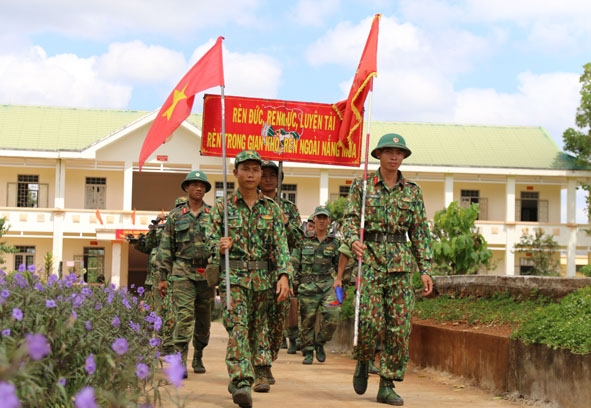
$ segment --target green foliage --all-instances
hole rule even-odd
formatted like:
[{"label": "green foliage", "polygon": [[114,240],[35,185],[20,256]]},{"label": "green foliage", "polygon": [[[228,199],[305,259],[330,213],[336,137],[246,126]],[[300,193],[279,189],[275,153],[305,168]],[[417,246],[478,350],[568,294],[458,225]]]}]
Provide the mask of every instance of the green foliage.
[{"label": "green foliage", "polygon": [[343,217],[345,208],[347,203],[347,197],[339,197],[338,199],[331,201],[327,202],[326,205],[329,209],[332,215],[332,220],[339,224],[340,224]]},{"label": "green foliage", "polygon": [[[31,407],[39,405],[57,407],[72,407],[76,398],[87,397],[99,406],[119,407],[150,406],[162,401],[158,389],[161,381],[155,371],[160,367],[158,334],[162,321],[156,314],[147,310],[140,300],[124,289],[117,289],[113,286],[87,286],[72,273],[61,280],[51,274],[45,284],[35,273],[34,268],[26,271],[23,264],[17,272],[7,274],[0,270],[0,381],[6,397],[18,398],[20,406]],[[178,367],[180,358],[170,359],[172,366]],[[97,406],[88,404],[76,406]]]},{"label": "green foliage", "polygon": [[514,245],[514,251],[520,253],[526,253],[532,262],[532,270],[526,275],[549,276],[556,276],[560,275],[560,247],[551,234],[545,235],[543,229],[537,229],[534,235],[530,234],[525,234],[520,238],[520,242]]},{"label": "green foliage", "polygon": [[44,267],[43,274],[44,275],[40,276],[42,280],[46,280],[47,278],[53,274],[53,270],[54,260],[53,256],[51,252],[49,252],[45,254],[44,259]]},{"label": "green foliage", "polygon": [[478,204],[473,204],[467,208],[461,208],[455,200],[446,209],[436,212],[434,216],[434,222],[431,230],[433,239],[433,255],[434,259],[433,270],[434,274],[443,275],[476,274],[480,268],[492,269],[492,251],[488,249],[487,242],[474,225],[479,213]]},{"label": "green foliage", "polygon": [[591,265],[586,265],[582,267],[581,267],[579,271],[581,273],[585,276],[587,277],[591,277]]},{"label": "green foliage", "polygon": [[528,299],[516,299],[507,293],[495,293],[490,298],[476,297],[453,298],[448,296],[438,296],[434,298],[417,298],[414,315],[422,319],[432,319],[439,322],[463,322],[473,325],[502,325],[507,324],[516,327],[524,321],[533,313],[551,302],[549,298],[533,296]]},{"label": "green foliage", "polygon": [[[5,263],[5,259],[3,257],[4,254],[13,253],[16,251],[16,248],[7,244],[5,241],[0,241],[0,265]],[[6,220],[3,216],[0,220],[0,239],[7,233],[9,229],[9,225]]]},{"label": "green foliage", "polygon": [[[575,120],[578,130],[570,128],[563,132],[564,150],[575,155],[576,164],[581,167],[587,168],[591,167],[591,62],[583,65],[584,71],[580,77],[581,89],[580,93],[581,97],[580,105],[577,109]],[[588,193],[587,198],[587,208],[588,216],[591,215],[590,196]],[[589,193],[591,190],[591,186],[584,184],[581,187]]]},{"label": "green foliage", "polygon": [[591,287],[585,287],[574,292],[563,298],[560,303],[548,305],[542,308],[538,308],[528,313],[528,318],[524,320],[517,330],[512,334],[512,338],[521,340],[526,344],[539,343],[555,349],[560,348],[567,349],[575,353],[586,354],[591,353]]}]

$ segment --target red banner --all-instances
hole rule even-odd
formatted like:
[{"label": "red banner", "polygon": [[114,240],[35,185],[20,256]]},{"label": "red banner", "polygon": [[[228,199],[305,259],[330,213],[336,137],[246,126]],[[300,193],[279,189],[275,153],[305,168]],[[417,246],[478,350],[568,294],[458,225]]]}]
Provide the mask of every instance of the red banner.
[{"label": "red banner", "polygon": [[[362,126],[359,126],[352,137],[353,143],[346,150],[338,138],[341,121],[331,104],[300,102],[230,96],[225,96],[226,138],[226,152],[228,157],[233,157],[242,150],[256,150],[263,159],[272,160],[351,166],[360,166],[361,134]],[[221,95],[204,95],[201,154],[207,156],[222,156],[221,111]]]}]

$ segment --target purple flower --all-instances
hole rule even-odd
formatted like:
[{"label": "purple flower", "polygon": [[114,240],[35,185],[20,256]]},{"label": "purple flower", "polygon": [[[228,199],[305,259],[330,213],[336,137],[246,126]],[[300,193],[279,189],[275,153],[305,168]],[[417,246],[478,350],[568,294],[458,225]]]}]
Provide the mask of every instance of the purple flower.
[{"label": "purple flower", "polygon": [[54,274],[53,274],[48,277],[48,285],[50,285],[58,281],[58,276]]},{"label": "purple flower", "polygon": [[29,265],[27,268],[27,269],[30,273],[34,273],[36,272],[36,268],[35,265]]},{"label": "purple flower", "polygon": [[0,381],[0,401],[2,401],[2,407],[7,408],[16,408],[20,407],[20,402],[17,395],[16,388],[14,384],[2,381]]},{"label": "purple flower", "polygon": [[14,308],[12,311],[12,316],[15,320],[20,321],[23,319],[23,314],[22,310],[18,308]]},{"label": "purple flower", "polygon": [[0,297],[4,298],[5,299],[9,297],[10,296],[10,292],[7,290],[5,289],[0,292]]},{"label": "purple flower", "polygon": [[71,315],[69,315],[73,318],[71,319],[77,320],[78,316],[76,312],[77,311],[72,310]]},{"label": "purple flower", "polygon": [[161,341],[160,338],[151,338],[149,341],[149,343],[151,347],[155,347],[159,346]]},{"label": "purple flower", "polygon": [[39,360],[46,356],[50,354],[51,350],[50,344],[48,343],[47,339],[44,335],[40,334],[26,334],[26,342],[30,357],[34,360]]},{"label": "purple flower", "polygon": [[148,366],[144,363],[138,363],[136,366],[136,373],[137,377],[141,379],[145,379],[149,374],[150,371]]},{"label": "purple flower", "polygon": [[40,292],[46,291],[45,290],[45,288],[41,282],[36,282],[34,286],[34,289]]},{"label": "purple flower", "polygon": [[79,392],[75,395],[74,404],[75,408],[97,408],[98,406],[96,402],[95,397],[94,389],[91,387],[85,387]]},{"label": "purple flower", "polygon": [[124,338],[118,338],[112,343],[111,347],[117,354],[121,355],[125,354],[128,350],[128,343],[126,339]]},{"label": "purple flower", "polygon": [[92,330],[93,326],[91,321],[89,320],[88,319],[85,323],[85,327],[87,331],[88,331]]},{"label": "purple flower", "polygon": [[91,352],[86,359],[85,362],[85,369],[88,374],[91,375],[96,371],[96,364],[94,358],[94,356]]},{"label": "purple flower", "polygon": [[129,325],[133,331],[137,332],[135,333],[140,333],[140,324],[138,323],[134,323],[133,321],[129,321]]},{"label": "purple flower", "polygon": [[7,329],[3,329],[1,333],[2,337],[9,337],[11,334],[11,329],[9,328],[5,328]]},{"label": "purple flower", "polygon": [[119,327],[121,323],[119,317],[116,315],[115,315],[112,320],[111,323],[113,327],[117,328]]},{"label": "purple flower", "polygon": [[138,287],[137,291],[139,295],[143,295],[145,292],[145,291],[144,287]]},{"label": "purple flower", "polygon": [[185,374],[186,369],[183,365],[180,353],[173,354],[164,356],[164,361],[169,365],[164,368],[164,372],[169,381],[178,388],[181,386],[183,378]]},{"label": "purple flower", "polygon": [[55,301],[51,299],[47,299],[45,303],[47,309],[48,308],[55,308],[57,306]]},{"label": "purple flower", "polygon": [[66,379],[62,377],[58,380],[58,383],[63,387],[65,387],[66,383]]},{"label": "purple flower", "polygon": [[130,305],[128,300],[127,298],[123,298],[122,300],[122,304],[128,309],[131,309],[131,305]]},{"label": "purple flower", "polygon": [[101,302],[97,302],[97,304],[95,306],[95,310],[97,310],[97,311],[102,309],[103,306]]},{"label": "purple flower", "polygon": [[18,272],[22,272],[26,271],[26,265],[24,264],[20,264],[18,268]]}]

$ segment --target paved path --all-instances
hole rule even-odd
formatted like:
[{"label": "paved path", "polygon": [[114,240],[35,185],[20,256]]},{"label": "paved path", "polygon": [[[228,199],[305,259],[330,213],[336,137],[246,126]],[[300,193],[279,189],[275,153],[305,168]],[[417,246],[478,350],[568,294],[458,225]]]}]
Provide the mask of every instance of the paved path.
[{"label": "paved path", "polygon": [[[268,393],[253,393],[253,408],[278,407],[282,408],[309,407],[319,408],[330,407],[340,408],[357,407],[384,407],[388,405],[376,403],[379,376],[370,375],[367,393],[359,397],[352,389],[352,376],[356,363],[346,355],[332,353],[328,349],[326,363],[320,364],[315,359],[313,365],[302,365],[302,354],[290,355],[282,348],[278,359],[273,366],[273,373],[277,381]],[[478,388],[466,384],[460,379],[410,367],[404,382],[397,384],[396,390],[405,399],[405,407],[468,408],[478,407],[487,408],[518,407],[532,404],[524,401],[511,401],[490,394]],[[185,407],[211,408],[216,407],[237,408],[227,390],[228,376],[224,360],[227,337],[225,330],[220,322],[213,322],[210,343],[204,353],[204,363],[208,372],[204,374],[195,374],[190,369],[189,376],[178,391],[184,402]],[[174,392],[174,387],[168,385],[162,392],[163,400],[167,398],[167,391]],[[166,402],[165,407],[178,406]]]}]

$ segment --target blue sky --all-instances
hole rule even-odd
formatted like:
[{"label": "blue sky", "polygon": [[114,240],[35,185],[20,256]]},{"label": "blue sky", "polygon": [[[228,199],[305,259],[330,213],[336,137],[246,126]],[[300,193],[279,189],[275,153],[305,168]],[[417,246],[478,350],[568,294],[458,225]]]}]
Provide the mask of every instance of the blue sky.
[{"label": "blue sky", "polygon": [[[51,0],[4,0],[0,1],[0,103],[142,110],[157,110],[180,78],[220,35],[224,37],[225,94],[234,95],[332,103],[346,97],[375,13],[382,13],[378,49],[378,76],[374,83],[371,119],[392,121],[535,126],[543,126],[561,148],[563,130],[574,126],[574,117],[580,101],[580,77],[583,65],[591,60],[591,3],[587,0],[446,0],[296,0],[288,2],[273,0]],[[200,102],[193,110],[200,112]]]}]

